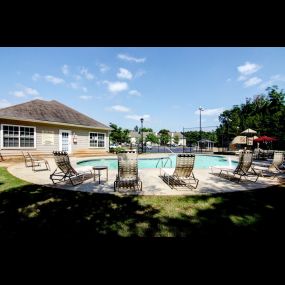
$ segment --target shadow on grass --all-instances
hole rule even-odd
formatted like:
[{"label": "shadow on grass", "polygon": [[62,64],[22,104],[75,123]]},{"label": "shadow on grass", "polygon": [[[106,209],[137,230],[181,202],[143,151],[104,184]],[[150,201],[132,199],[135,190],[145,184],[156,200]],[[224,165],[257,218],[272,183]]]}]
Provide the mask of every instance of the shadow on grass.
[{"label": "shadow on grass", "polygon": [[[285,216],[285,190],[282,186],[243,192],[239,192],[206,196],[158,197],[121,196],[100,194],[94,194],[50,188],[34,185],[28,185],[0,192],[0,232],[1,238],[25,237],[81,237],[89,239],[95,237],[148,237],[165,236],[184,237],[196,239],[210,238],[226,239],[230,237],[239,238],[255,237],[268,234],[285,237],[282,229]],[[168,206],[173,210],[172,214],[165,210]]]}]

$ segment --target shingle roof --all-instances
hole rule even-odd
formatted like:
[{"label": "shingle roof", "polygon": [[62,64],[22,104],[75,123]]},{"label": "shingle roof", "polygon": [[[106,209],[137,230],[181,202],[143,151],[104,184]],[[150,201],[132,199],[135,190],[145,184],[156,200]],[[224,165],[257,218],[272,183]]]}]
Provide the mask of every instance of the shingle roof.
[{"label": "shingle roof", "polygon": [[55,100],[48,101],[36,99],[28,102],[0,109],[0,118],[16,118],[19,120],[23,119],[23,120],[55,122],[76,125],[87,126],[99,128],[110,129],[109,127],[79,112]]}]

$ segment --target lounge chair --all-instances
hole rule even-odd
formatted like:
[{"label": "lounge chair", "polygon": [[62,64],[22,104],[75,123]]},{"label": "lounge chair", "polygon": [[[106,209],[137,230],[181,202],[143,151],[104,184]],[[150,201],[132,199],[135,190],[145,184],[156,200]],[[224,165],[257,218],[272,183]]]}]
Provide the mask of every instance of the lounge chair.
[{"label": "lounge chair", "polygon": [[133,153],[120,153],[116,156],[118,156],[118,173],[114,182],[114,191],[120,190],[120,188],[131,188],[139,190],[142,190],[142,182],[138,174],[138,159],[137,154]]},{"label": "lounge chair", "polygon": [[[226,167],[213,166],[212,169],[217,169],[220,171],[219,176],[220,176],[225,172],[227,177],[230,179],[232,175],[232,178],[235,178],[236,175],[239,176],[238,182],[240,182],[242,177],[246,179],[251,176],[256,176],[256,180],[249,180],[255,183],[261,174],[261,173],[254,170],[256,169],[252,168],[252,164],[253,154],[250,152],[244,152],[240,154],[239,159],[238,166],[237,164],[236,168]],[[228,174],[231,173],[231,175]]]},{"label": "lounge chair", "polygon": [[[32,167],[32,170],[35,171],[49,170],[50,172],[50,167],[48,162],[47,160],[43,158],[38,156],[34,156],[28,152],[27,153],[29,158],[25,159],[26,167],[27,165],[27,163],[30,162]],[[36,167],[41,166],[43,163],[45,167],[45,168],[36,169]]]},{"label": "lounge chair", "polygon": [[27,167],[32,167],[32,162],[31,158],[28,153],[25,154],[22,150],[22,154],[24,158],[26,168]]},{"label": "lounge chair", "polygon": [[195,160],[195,155],[191,154],[178,154],[176,160],[176,166],[174,170],[167,168],[160,169],[164,172],[163,179],[172,189],[176,186],[185,186],[190,189],[196,189],[198,185],[199,181],[195,176],[193,172]]},{"label": "lounge chair", "polygon": [[78,171],[73,168],[70,162],[69,155],[65,152],[54,151],[53,153],[57,168],[50,176],[50,178],[55,185],[57,181],[58,182],[65,181],[68,179],[73,186],[83,183],[83,182],[87,176],[92,176],[92,174],[91,170],[89,171]]},{"label": "lounge chair", "polygon": [[261,171],[261,175],[263,176],[267,176],[267,175],[271,176],[272,175],[274,180],[274,178],[279,174],[283,172],[282,171],[280,168],[284,162],[284,153],[275,151],[274,153],[273,160],[271,163],[272,164],[256,163],[252,168],[256,171]]}]

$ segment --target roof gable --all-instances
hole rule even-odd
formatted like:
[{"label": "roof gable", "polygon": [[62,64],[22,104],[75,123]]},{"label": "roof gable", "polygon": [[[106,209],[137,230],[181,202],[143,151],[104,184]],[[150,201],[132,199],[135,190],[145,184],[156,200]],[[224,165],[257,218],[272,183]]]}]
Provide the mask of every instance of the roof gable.
[{"label": "roof gable", "polygon": [[55,100],[50,101],[46,101],[37,99],[24,103],[12,106],[6,108],[0,109],[0,117],[5,118],[14,118],[26,120],[34,120],[50,122],[56,122],[60,123],[78,125],[109,129],[109,127],[79,112]]}]

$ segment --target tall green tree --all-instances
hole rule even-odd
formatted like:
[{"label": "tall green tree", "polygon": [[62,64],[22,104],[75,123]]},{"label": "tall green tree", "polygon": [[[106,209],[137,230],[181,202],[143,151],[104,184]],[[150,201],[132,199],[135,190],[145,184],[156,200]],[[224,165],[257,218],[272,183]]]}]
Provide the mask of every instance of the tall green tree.
[{"label": "tall green tree", "polygon": [[110,125],[109,125],[112,129],[110,133],[110,140],[114,143],[125,143],[129,142],[130,138],[129,137],[129,130],[127,129],[122,129],[122,128],[117,126],[116,124],[110,123]]},{"label": "tall green tree", "polygon": [[159,143],[159,138],[153,133],[149,133],[146,137],[146,142],[148,142],[148,141],[152,143],[157,144]]},{"label": "tall green tree", "polygon": [[169,143],[171,138],[169,134],[169,130],[165,129],[163,129],[159,131],[160,137],[160,141],[161,145],[165,145]]},{"label": "tall green tree", "polygon": [[278,86],[273,86],[266,89],[266,94],[260,94],[251,98],[247,98],[244,104],[232,106],[234,107],[230,110],[226,110],[219,116],[220,124],[216,131],[219,145],[224,145],[231,140],[242,131],[248,128],[253,129],[257,131],[258,136],[263,135],[276,137],[279,139],[275,144],[275,148],[284,149],[285,147],[285,101],[284,103],[285,94],[283,90],[279,90]]},{"label": "tall green tree", "polygon": [[150,128],[140,128],[140,133],[141,131],[146,132],[152,132],[154,131]]}]

